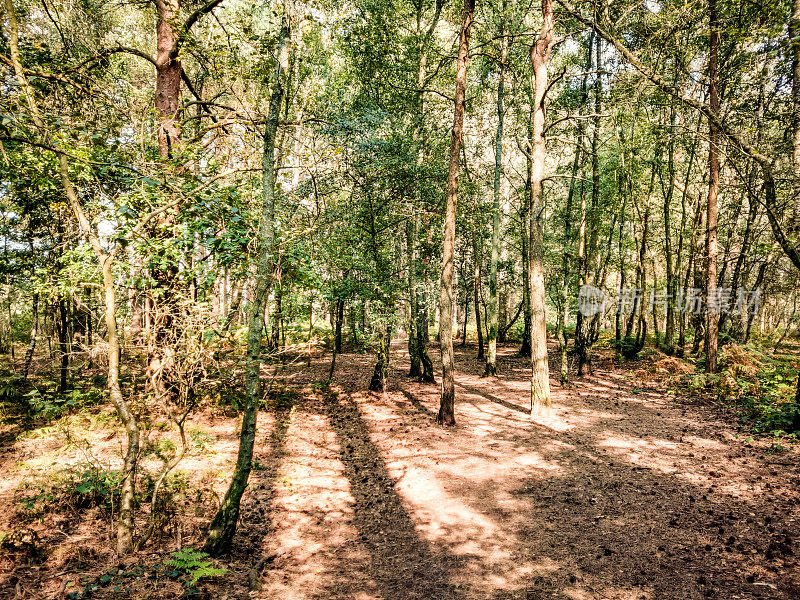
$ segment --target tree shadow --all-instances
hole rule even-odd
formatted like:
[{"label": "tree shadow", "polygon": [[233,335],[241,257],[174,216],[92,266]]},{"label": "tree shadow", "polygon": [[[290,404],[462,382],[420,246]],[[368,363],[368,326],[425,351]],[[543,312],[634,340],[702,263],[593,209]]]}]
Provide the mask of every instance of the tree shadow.
[{"label": "tree shadow", "polygon": [[437,413],[426,407],[417,397],[407,390],[401,387],[397,386],[397,390],[409,401],[414,409],[419,413],[433,419],[437,418]]},{"label": "tree shadow", "polygon": [[274,419],[271,432],[268,452],[254,456],[254,462],[248,486],[250,499],[243,505],[240,516],[240,524],[229,556],[235,561],[241,561],[250,567],[247,576],[247,585],[252,590],[260,589],[260,574],[277,556],[273,542],[275,535],[271,517],[273,508],[272,501],[280,467],[285,453],[286,440],[289,427],[292,402],[273,400],[270,409]]},{"label": "tree shadow", "polygon": [[348,394],[338,395],[331,393],[325,397],[324,408],[331,426],[335,432],[340,449],[340,459],[344,466],[344,474],[349,481],[351,494],[355,501],[353,522],[364,546],[370,554],[369,575],[377,584],[385,600],[458,600],[464,597],[459,589],[449,583],[449,572],[457,566],[458,558],[442,550],[433,550],[427,542],[421,538],[394,485],[381,452],[371,440],[368,426],[362,417],[359,408]]},{"label": "tree shadow", "polygon": [[476,388],[462,383],[457,382],[454,384],[470,393],[478,395],[490,401],[505,407],[506,408],[526,414],[530,414],[530,410],[494,395]]}]

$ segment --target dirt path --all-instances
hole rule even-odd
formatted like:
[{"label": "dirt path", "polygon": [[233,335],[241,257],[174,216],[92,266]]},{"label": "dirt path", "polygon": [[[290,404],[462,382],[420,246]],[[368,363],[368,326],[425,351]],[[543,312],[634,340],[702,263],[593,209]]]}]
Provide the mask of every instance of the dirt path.
[{"label": "dirt path", "polygon": [[[288,414],[278,463],[271,480],[268,505],[263,508],[271,524],[265,545],[281,549],[264,573],[258,598],[303,599],[588,599],[800,598],[797,549],[800,477],[795,454],[769,454],[734,437],[736,432],[706,409],[642,388],[627,372],[603,368],[564,391],[553,381],[554,417],[532,421],[529,415],[526,361],[513,358],[511,347],[500,350],[501,378],[484,379],[471,347],[457,354],[457,428],[443,429],[432,423],[438,403],[438,386],[417,384],[405,376],[406,354],[395,344],[389,391],[381,395],[364,392],[371,371],[369,355],[342,355],[337,369],[338,395],[311,396]],[[267,448],[265,461],[276,460]]]},{"label": "dirt path", "polygon": [[[394,344],[388,392],[380,394],[366,392],[374,358],[368,354],[342,354],[337,360],[336,385],[330,393],[318,384],[327,378],[330,356],[316,357],[310,369],[299,363],[288,367],[278,377],[299,392],[297,402],[283,402],[258,418],[257,458],[232,554],[217,563],[230,572],[201,586],[200,595],[190,596],[178,581],[156,577],[153,571],[177,545],[199,547],[214,507],[205,496],[224,493],[236,455],[236,423],[234,417],[199,413],[192,425],[213,436],[213,451],[193,455],[181,465],[188,482],[205,492],[203,505],[189,505],[182,517],[183,541],[167,538],[122,563],[113,556],[110,525],[94,509],[82,515],[51,515],[32,525],[49,552],[44,563],[0,555],[0,598],[64,598],[68,580],[76,589],[124,566],[119,595],[111,584],[97,590],[93,598],[210,598],[225,600],[572,600],[800,599],[797,538],[800,534],[800,474],[796,452],[769,453],[769,440],[750,441],[711,409],[690,399],[677,399],[637,379],[631,368],[616,368],[601,356],[595,376],[578,380],[566,391],[553,381],[554,416],[533,421],[529,415],[529,365],[509,347],[499,349],[500,378],[484,378],[473,348],[457,349],[457,427],[446,429],[435,425],[439,385],[422,385],[407,377],[408,357],[399,341]],[[1,445],[0,530],[13,529],[14,489],[32,474],[76,461],[82,447],[64,441],[72,420]],[[120,438],[106,421],[84,431],[94,454],[110,462],[118,459]]]}]

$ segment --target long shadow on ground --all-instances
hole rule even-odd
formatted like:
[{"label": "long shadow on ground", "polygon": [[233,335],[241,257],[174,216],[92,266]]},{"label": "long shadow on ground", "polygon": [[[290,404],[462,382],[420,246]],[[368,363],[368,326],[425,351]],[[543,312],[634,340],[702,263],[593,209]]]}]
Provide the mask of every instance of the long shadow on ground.
[{"label": "long shadow on ground", "polygon": [[260,589],[260,572],[277,556],[269,551],[274,534],[271,517],[274,488],[285,449],[286,438],[290,422],[290,413],[293,403],[293,398],[280,395],[270,400],[269,408],[274,417],[274,424],[271,432],[269,449],[266,454],[255,454],[254,459],[254,469],[251,473],[250,480],[251,499],[243,506],[240,522],[247,523],[247,537],[244,539],[242,531],[246,529],[240,525],[231,555],[251,565],[248,577],[247,585],[251,590]]},{"label": "long shadow on ground", "polygon": [[384,600],[457,600],[464,597],[460,591],[449,583],[449,571],[457,567],[458,558],[440,550],[435,551],[418,535],[414,523],[397,493],[381,453],[371,440],[368,427],[354,401],[346,394],[341,396],[331,393],[326,396],[324,407],[330,423],[336,434],[345,475],[350,483],[350,490],[354,500],[354,522],[363,543],[370,554],[370,575],[377,584]]}]

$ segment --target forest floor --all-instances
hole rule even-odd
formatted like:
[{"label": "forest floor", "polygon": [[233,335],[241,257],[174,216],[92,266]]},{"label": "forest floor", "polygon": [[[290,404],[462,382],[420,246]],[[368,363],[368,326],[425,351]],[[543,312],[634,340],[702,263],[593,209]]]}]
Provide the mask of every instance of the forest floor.
[{"label": "forest floor", "polygon": [[[500,377],[484,378],[473,346],[456,349],[456,427],[443,429],[435,424],[439,387],[410,380],[404,344],[394,343],[388,391],[381,394],[366,392],[374,358],[368,354],[342,354],[338,358],[334,385],[328,390],[314,383],[326,379],[330,356],[319,356],[311,367],[288,367],[281,377],[301,392],[292,405],[279,405],[261,414],[256,461],[233,553],[216,563],[230,572],[181,597],[360,600],[519,600],[792,599],[800,598],[800,468],[795,450],[777,449],[766,439],[750,439],[716,406],[667,393],[659,384],[645,379],[641,364],[614,365],[610,355],[598,355],[593,375],[575,379],[566,390],[552,380],[553,416],[533,419],[529,415],[529,365],[508,346],[499,348]],[[104,572],[115,587],[98,585],[93,597],[176,598],[183,594],[180,584],[154,574],[154,563],[167,555],[153,551],[120,562],[110,550],[111,528],[88,515],[58,521],[46,518],[30,525],[50,549],[47,559],[2,562],[0,598],[61,598]],[[236,449],[234,418],[200,414],[193,423],[214,438],[214,453],[189,458],[180,467],[196,486],[224,492]],[[45,448],[56,452],[59,438],[46,433],[34,438],[6,437],[0,449],[0,531],[12,526],[16,488]],[[173,551],[177,544],[199,546],[212,509],[197,508],[162,545]],[[108,428],[89,441],[95,454],[119,452],[119,441]]]}]

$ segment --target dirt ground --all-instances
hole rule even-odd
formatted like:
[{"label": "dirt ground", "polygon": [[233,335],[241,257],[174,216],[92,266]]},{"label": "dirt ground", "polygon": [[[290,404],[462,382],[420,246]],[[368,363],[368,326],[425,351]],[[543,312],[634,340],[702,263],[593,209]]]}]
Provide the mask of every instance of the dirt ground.
[{"label": "dirt ground", "polygon": [[[632,366],[613,366],[609,358],[597,360],[595,374],[576,380],[565,390],[552,380],[554,415],[536,420],[529,416],[529,368],[510,345],[499,349],[500,377],[484,378],[473,347],[457,348],[456,427],[447,429],[435,425],[439,386],[419,384],[405,375],[408,367],[404,346],[394,343],[388,392],[381,394],[366,392],[374,358],[363,353],[338,356],[333,392],[309,385],[325,379],[330,357],[318,357],[311,369],[291,366],[283,376],[303,392],[295,406],[261,414],[257,458],[233,554],[217,563],[231,571],[213,582],[201,585],[201,593],[211,598],[398,600],[568,599],[572,600],[783,599],[800,599],[797,538],[800,534],[800,472],[795,451],[774,452],[767,440],[751,440],[715,408],[690,398],[677,398],[638,378]],[[110,531],[92,534],[87,518],[74,526],[40,522],[40,538],[73,548],[94,535],[96,548],[88,559],[49,557],[40,564],[3,562],[0,597],[64,598],[66,581],[77,580],[79,568],[98,573],[121,562],[110,552]],[[235,454],[235,420],[205,415],[196,424],[216,437],[214,456],[193,458],[180,467],[195,481],[206,478],[209,489],[224,491]],[[57,453],[59,442],[11,439],[3,443],[0,499],[0,529],[7,527],[22,462],[29,467],[44,450]],[[94,597],[174,598],[187,595],[176,582],[135,587],[124,596],[99,588]],[[164,542],[166,552],[179,544],[199,546],[210,510],[196,511],[179,535]],[[161,556],[154,549],[118,566],[151,565]],[[106,442],[112,455],[120,440],[99,434],[94,447]]]}]

